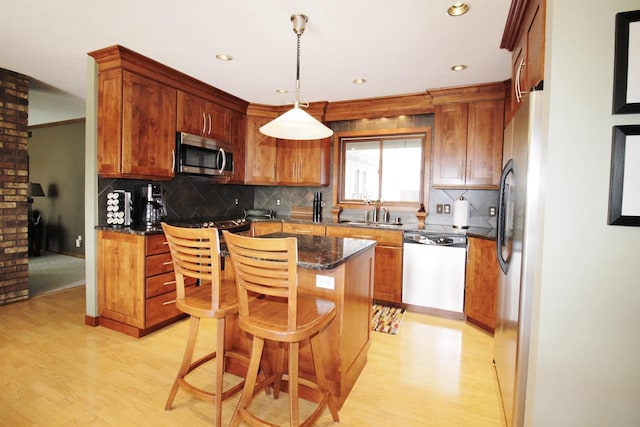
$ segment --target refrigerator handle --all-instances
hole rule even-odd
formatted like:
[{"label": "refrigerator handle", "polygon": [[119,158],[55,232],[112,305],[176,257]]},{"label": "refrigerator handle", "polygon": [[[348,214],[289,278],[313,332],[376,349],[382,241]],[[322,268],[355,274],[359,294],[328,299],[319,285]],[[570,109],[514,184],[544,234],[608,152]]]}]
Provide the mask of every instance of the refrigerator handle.
[{"label": "refrigerator handle", "polygon": [[507,178],[513,171],[513,159],[510,159],[503,168],[500,180],[499,199],[497,218],[497,238],[496,244],[497,258],[501,269],[505,274],[508,269],[508,261],[504,255],[503,248],[509,244],[506,242],[507,210],[508,208],[505,194],[507,190],[506,183]]}]

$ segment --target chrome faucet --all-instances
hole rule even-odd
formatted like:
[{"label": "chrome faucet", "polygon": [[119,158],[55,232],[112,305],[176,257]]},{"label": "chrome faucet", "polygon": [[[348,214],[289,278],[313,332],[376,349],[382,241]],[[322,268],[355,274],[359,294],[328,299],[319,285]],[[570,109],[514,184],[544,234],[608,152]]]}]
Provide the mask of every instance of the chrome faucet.
[{"label": "chrome faucet", "polygon": [[373,202],[372,217],[372,222],[378,222],[378,213],[380,200],[377,200]]}]

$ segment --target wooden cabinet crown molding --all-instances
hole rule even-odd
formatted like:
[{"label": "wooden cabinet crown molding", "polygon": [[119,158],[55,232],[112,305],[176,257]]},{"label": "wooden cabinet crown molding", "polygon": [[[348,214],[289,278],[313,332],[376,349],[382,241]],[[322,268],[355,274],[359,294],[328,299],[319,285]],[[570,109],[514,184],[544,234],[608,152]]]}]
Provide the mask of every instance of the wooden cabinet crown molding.
[{"label": "wooden cabinet crown molding", "polygon": [[404,95],[385,97],[354,100],[342,101],[328,103],[325,118],[327,122],[346,120],[379,118],[384,117],[395,117],[401,115],[409,115],[430,114],[434,112],[433,103],[431,97],[426,93],[418,93]]},{"label": "wooden cabinet crown molding", "polygon": [[528,20],[529,15],[538,7],[546,8],[546,0],[512,0],[511,6],[507,16],[507,20],[504,29],[500,47],[509,51],[513,51],[516,46],[519,38]]},{"label": "wooden cabinet crown molding", "polygon": [[120,45],[116,45],[87,53],[94,58],[98,66],[98,71],[102,72],[113,69],[124,69],[157,81],[173,88],[198,95],[208,100],[238,112],[245,113],[248,106],[248,102],[196,79],[192,77]]},{"label": "wooden cabinet crown molding", "polygon": [[477,85],[435,89],[428,90],[428,93],[432,98],[433,105],[441,105],[450,103],[469,102],[492,100],[499,100],[505,98],[505,82],[496,82]]}]

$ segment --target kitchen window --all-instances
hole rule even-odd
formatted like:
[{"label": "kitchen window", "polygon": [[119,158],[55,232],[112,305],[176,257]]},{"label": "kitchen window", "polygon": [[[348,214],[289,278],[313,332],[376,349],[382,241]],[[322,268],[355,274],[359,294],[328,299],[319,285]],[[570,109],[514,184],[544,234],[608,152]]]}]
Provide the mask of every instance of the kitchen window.
[{"label": "kitchen window", "polygon": [[337,204],[344,207],[352,207],[378,201],[383,205],[399,208],[416,209],[425,201],[425,173],[428,180],[428,163],[424,160],[428,158],[430,142],[430,127],[421,132],[412,128],[410,133],[385,131],[381,134],[361,135],[362,131],[336,135],[337,156],[339,167]]}]

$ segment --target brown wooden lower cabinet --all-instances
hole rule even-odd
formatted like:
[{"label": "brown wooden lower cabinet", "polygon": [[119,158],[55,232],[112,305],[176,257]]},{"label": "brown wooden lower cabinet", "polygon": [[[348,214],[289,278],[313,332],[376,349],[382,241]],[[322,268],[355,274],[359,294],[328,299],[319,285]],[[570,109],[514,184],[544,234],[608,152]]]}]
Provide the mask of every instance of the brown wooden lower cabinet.
[{"label": "brown wooden lower cabinet", "polygon": [[374,300],[402,304],[402,298],[403,231],[399,230],[386,230],[362,227],[334,226],[326,225],[326,236],[347,237],[376,240],[375,259],[374,296]]},{"label": "brown wooden lower cabinet", "polygon": [[[99,325],[136,337],[141,337],[170,323],[185,315],[175,307],[175,276],[173,272],[173,265],[164,234],[139,235],[116,231],[108,231],[100,230],[98,234],[98,297]],[[188,284],[187,292],[196,281],[192,280]]]},{"label": "brown wooden lower cabinet", "polygon": [[499,269],[495,247],[496,241],[482,238],[468,237],[468,246],[464,312],[468,320],[492,332],[495,328],[496,316],[496,294]]}]

